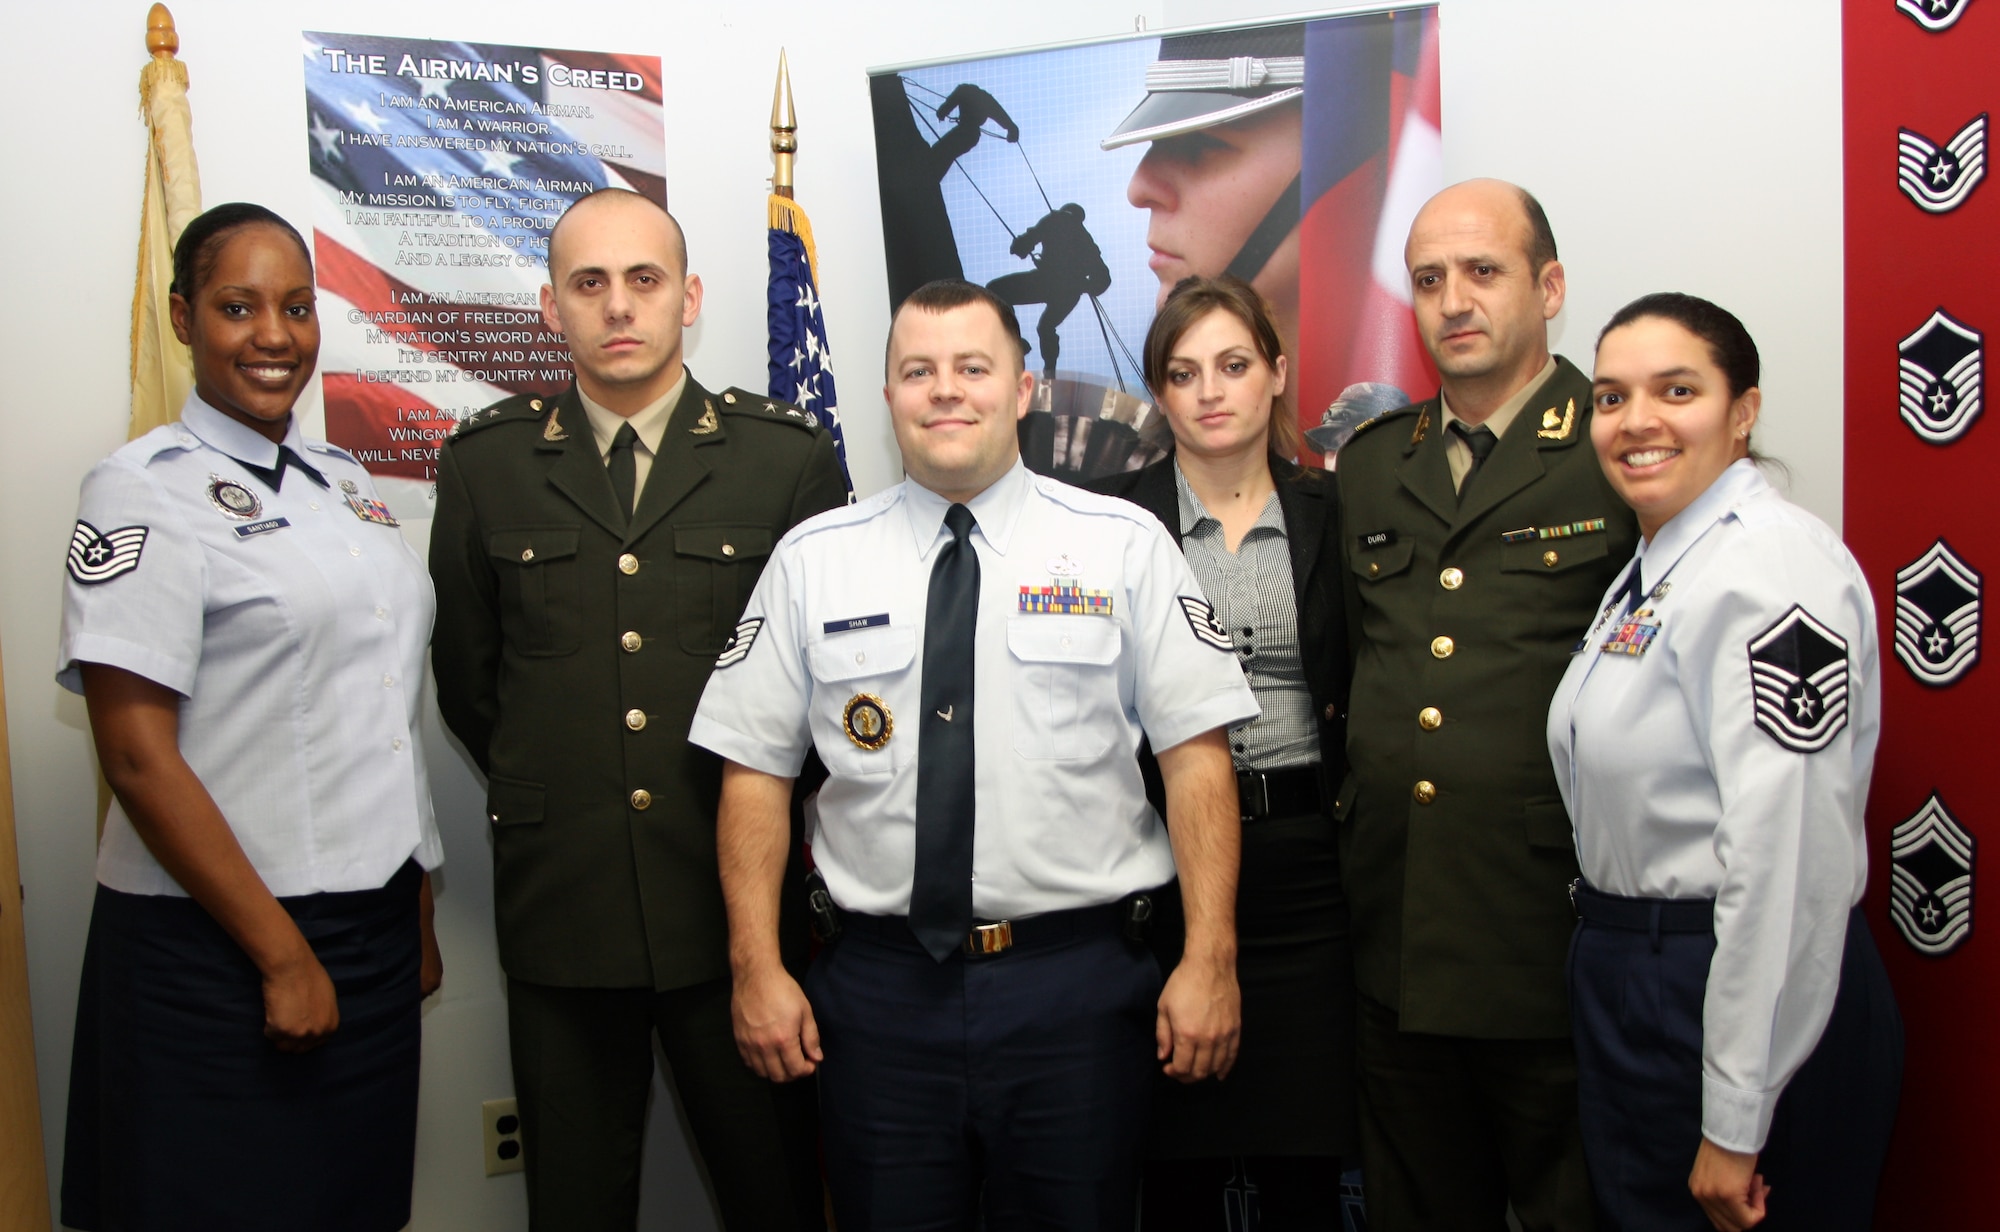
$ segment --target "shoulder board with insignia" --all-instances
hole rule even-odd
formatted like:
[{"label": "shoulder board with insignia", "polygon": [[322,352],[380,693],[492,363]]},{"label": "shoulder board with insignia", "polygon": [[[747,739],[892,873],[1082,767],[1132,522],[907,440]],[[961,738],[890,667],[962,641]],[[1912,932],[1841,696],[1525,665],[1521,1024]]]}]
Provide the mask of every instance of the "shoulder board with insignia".
[{"label": "shoulder board with insignia", "polygon": [[465,436],[477,431],[482,431],[500,422],[540,421],[545,411],[554,406],[554,398],[545,399],[539,396],[520,395],[471,413],[461,419],[453,432],[453,438]]},{"label": "shoulder board with insignia", "polygon": [[1424,404],[1416,403],[1379,414],[1363,421],[1354,428],[1352,436],[1357,437],[1370,428],[1383,422],[1414,412]]},{"label": "shoulder board with insignia", "polygon": [[795,404],[766,395],[758,394],[740,387],[730,387],[717,396],[723,413],[748,415],[761,419],[775,419],[811,432],[821,426],[815,416]]}]

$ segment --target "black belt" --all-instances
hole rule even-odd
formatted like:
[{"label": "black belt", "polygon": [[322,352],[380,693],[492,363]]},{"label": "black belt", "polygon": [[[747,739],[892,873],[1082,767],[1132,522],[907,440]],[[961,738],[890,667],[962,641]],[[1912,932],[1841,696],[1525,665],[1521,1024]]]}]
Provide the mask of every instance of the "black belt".
[{"label": "black belt", "polygon": [[1580,919],[1595,925],[1649,934],[1668,933],[1706,934],[1713,931],[1715,900],[1706,898],[1680,898],[1676,899],[1633,897],[1609,894],[1596,889],[1579,879],[1571,884],[1571,898]]},{"label": "black belt", "polygon": [[1305,766],[1265,772],[1250,770],[1236,770],[1241,818],[1246,821],[1271,816],[1295,816],[1319,811],[1322,799],[1319,766]]},{"label": "black belt", "polygon": [[[1127,900],[1088,907],[1050,912],[1014,920],[976,921],[962,949],[968,957],[992,956],[1010,949],[1033,948],[1093,935],[1122,935],[1128,909]],[[843,912],[839,919],[844,930],[900,945],[917,946],[907,916],[867,915]]]}]

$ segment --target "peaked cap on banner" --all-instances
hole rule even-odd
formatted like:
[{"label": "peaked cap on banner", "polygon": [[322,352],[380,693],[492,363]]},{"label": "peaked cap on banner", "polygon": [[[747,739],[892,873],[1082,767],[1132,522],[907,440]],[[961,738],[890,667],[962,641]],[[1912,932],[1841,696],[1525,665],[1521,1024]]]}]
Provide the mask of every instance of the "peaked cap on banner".
[{"label": "peaked cap on banner", "polygon": [[1105,150],[1194,132],[1276,108],[1303,96],[1305,78],[1304,23],[1289,24],[1168,37],[1162,40],[1158,60],[1147,68],[1147,95],[1100,145]]}]

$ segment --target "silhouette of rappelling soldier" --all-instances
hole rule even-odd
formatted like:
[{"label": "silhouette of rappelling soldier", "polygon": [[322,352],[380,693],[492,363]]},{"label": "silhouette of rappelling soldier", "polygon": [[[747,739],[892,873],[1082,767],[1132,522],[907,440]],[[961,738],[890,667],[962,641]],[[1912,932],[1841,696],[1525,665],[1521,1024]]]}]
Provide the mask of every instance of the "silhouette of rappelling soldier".
[{"label": "silhouette of rappelling soldier", "polygon": [[956,159],[976,146],[982,134],[984,120],[993,119],[1004,131],[1007,143],[1018,143],[1020,128],[991,94],[976,85],[961,83],[936,108],[936,119],[946,121],[955,110],[957,117],[952,127],[938,138],[931,148],[931,168],[939,180],[947,173]]},{"label": "silhouette of rappelling soldier", "polygon": [[1107,290],[1112,279],[1100,249],[1084,225],[1085,211],[1079,204],[1068,203],[1044,216],[1015,239],[1009,249],[1016,257],[1032,257],[1038,268],[1000,277],[988,284],[989,289],[1012,305],[1045,304],[1036,329],[1045,377],[1053,379],[1060,350],[1059,327],[1084,295],[1099,296]]}]

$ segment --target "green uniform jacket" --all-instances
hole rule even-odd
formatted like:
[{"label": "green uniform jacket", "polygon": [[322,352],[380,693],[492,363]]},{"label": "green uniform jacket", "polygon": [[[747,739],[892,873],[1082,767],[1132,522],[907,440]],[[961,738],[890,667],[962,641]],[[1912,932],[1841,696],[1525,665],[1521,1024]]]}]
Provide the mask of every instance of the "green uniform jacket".
[{"label": "green uniform jacket", "polygon": [[438,601],[432,660],[443,719],[488,777],[499,953],[508,975],[549,986],[671,989],[727,976],[727,925],[718,878],[715,833],[721,762],[685,740],[699,696],[777,540],[795,524],[846,499],[832,438],[794,408],[737,389],[713,396],[689,376],[628,528],[575,388],[554,399],[514,397],[468,419],[442,448],[430,561]]},{"label": "green uniform jacket", "polygon": [[1574,919],[1567,886],[1578,874],[1570,823],[1558,792],[1544,735],[1549,702],[1604,592],[1636,548],[1636,521],[1605,480],[1589,440],[1591,385],[1574,366],[1559,358],[1557,372],[1536,391],[1458,500],[1452,484],[1438,399],[1387,414],[1358,432],[1338,456],[1345,591],[1356,658],[1348,726],[1349,776],[1336,805],[1360,992],[1397,1013],[1404,1031],[1487,1038],[1552,1038],[1569,1034],[1564,968]]}]

